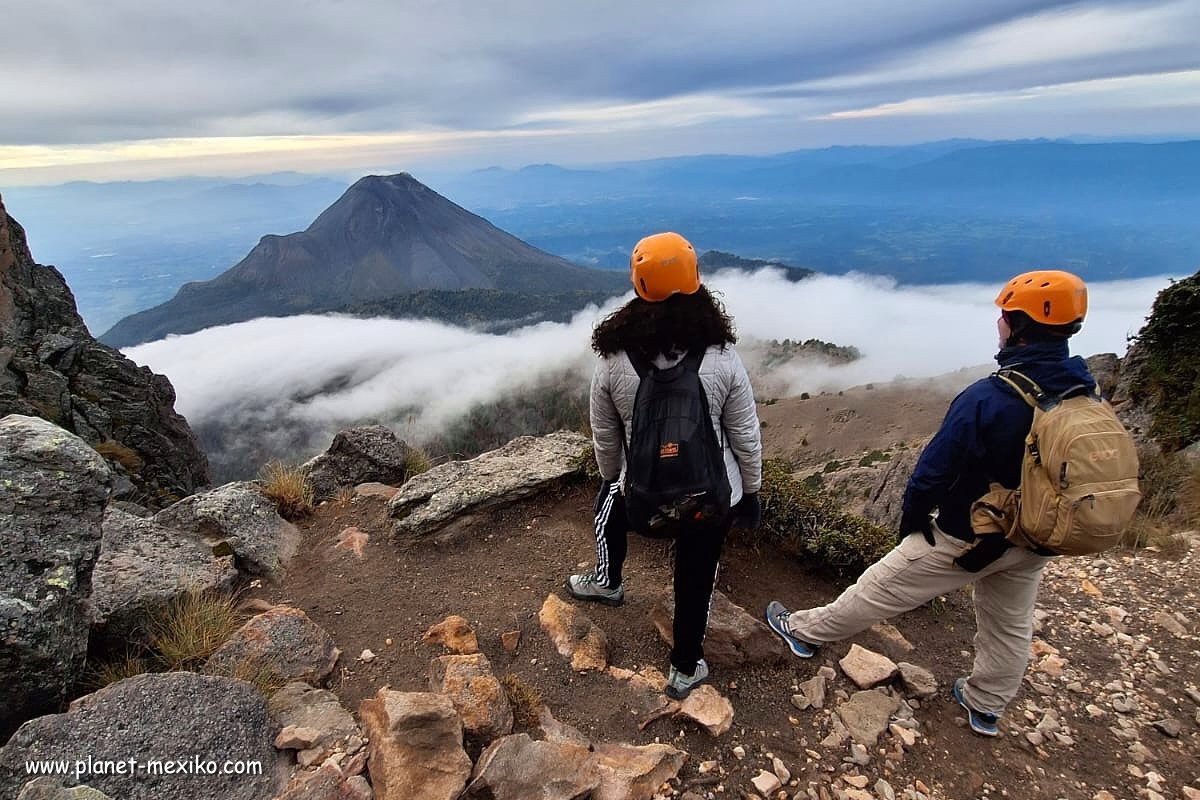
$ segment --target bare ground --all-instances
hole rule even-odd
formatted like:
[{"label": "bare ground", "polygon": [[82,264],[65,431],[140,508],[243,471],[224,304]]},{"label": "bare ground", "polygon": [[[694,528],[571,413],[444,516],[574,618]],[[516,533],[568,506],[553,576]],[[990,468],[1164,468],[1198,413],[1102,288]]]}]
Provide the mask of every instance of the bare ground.
[{"label": "bare ground", "polygon": [[[782,759],[795,778],[794,792],[846,790],[845,776],[866,775],[868,791],[883,777],[899,796],[912,786],[936,797],[1086,798],[1106,789],[1115,798],[1184,798],[1183,786],[1200,787],[1200,612],[1196,581],[1200,545],[1193,536],[1187,554],[1117,551],[1098,558],[1056,560],[1048,569],[1039,600],[1039,639],[1058,652],[1058,659],[1032,661],[1024,688],[1001,722],[1002,738],[987,741],[972,734],[945,689],[969,669],[974,620],[968,589],[891,621],[916,648],[903,658],[933,670],[944,690],[915,711],[922,735],[898,758],[892,734],[884,734],[869,766],[848,765],[846,745],[825,750],[817,744],[830,731],[829,709],[798,711],[788,699],[822,664],[834,665],[854,642],[888,653],[888,644],[869,632],[826,649],[817,659],[770,666],[714,669],[711,681],[734,704],[734,729],[717,740],[690,724],[663,718],[641,730],[626,687],[606,674],[574,673],[539,628],[536,613],[550,592],[565,598],[563,578],[592,560],[591,486],[572,485],[505,509],[478,523],[455,546],[399,546],[389,541],[383,502],[371,499],[324,504],[303,527],[304,545],[283,584],[257,589],[261,597],[298,606],[329,631],[344,654],[330,686],[350,709],[382,687],[427,692],[429,662],[444,651],[419,641],[427,628],[454,613],[469,619],[496,674],[513,673],[535,689],[558,719],[577,727],[596,741],[669,742],[691,754],[677,784],[714,797],[750,797],[752,776],[771,767],[769,753]],[[853,455],[881,431],[892,430],[898,442],[924,437],[939,423],[946,401],[857,388],[841,396],[782,401],[762,409],[769,454],[789,454],[783,432],[810,431],[809,442],[837,455]],[[662,542],[631,537],[626,573],[627,601],[621,609],[588,604],[583,610],[609,635],[611,664],[630,669],[648,665],[666,671],[668,650],[649,621],[649,608],[670,583],[670,555]],[[757,616],[771,598],[795,608],[820,604],[834,598],[845,582],[765,543],[737,540],[726,547],[719,584],[729,598]],[[335,546],[341,531],[353,525],[371,535],[361,557]],[[718,760],[720,785],[700,784],[699,762]],[[522,631],[520,649],[511,656],[500,646],[500,634],[514,629]],[[1164,734],[1150,723],[1167,718],[1180,723],[1177,738]],[[841,425],[853,433],[840,441],[832,432],[848,408],[857,412]],[[1156,615],[1166,611],[1184,631],[1173,635]],[[839,673],[833,691],[855,691]],[[368,664],[356,659],[365,648],[379,656]],[[855,420],[871,420],[869,432],[858,430]],[[743,760],[732,754],[738,744],[747,752]]]}]

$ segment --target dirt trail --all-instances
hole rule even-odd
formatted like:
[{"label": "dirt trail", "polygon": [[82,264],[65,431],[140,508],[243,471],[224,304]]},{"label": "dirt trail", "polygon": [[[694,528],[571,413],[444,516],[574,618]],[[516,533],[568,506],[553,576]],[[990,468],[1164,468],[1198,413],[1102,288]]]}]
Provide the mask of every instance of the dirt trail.
[{"label": "dirt trail", "polygon": [[[1060,676],[1031,670],[1024,690],[1002,723],[1003,738],[985,741],[966,731],[960,709],[942,692],[916,710],[921,736],[892,770],[878,750],[864,768],[845,763],[846,745],[826,750],[817,744],[830,730],[829,708],[800,712],[788,702],[799,683],[845,654],[851,641],[831,646],[817,659],[767,667],[714,669],[711,682],[734,703],[734,728],[719,740],[690,725],[663,719],[640,731],[623,686],[608,675],[575,674],[539,629],[536,613],[549,592],[560,594],[564,576],[591,561],[590,487],[578,486],[513,506],[478,524],[462,543],[444,550],[427,545],[403,549],[389,542],[383,504],[376,499],[325,505],[303,526],[304,546],[284,584],[259,590],[262,597],[299,606],[330,632],[345,655],[331,686],[350,709],[385,684],[399,690],[428,691],[428,664],[442,649],[420,643],[423,631],[453,613],[468,618],[497,674],[514,673],[537,690],[556,716],[599,741],[670,742],[691,754],[681,774],[682,785],[697,780],[699,763],[714,758],[724,772],[722,796],[739,797],[760,769],[770,769],[769,752],[783,760],[803,790],[810,785],[846,789],[842,774],[884,778],[899,795],[919,780],[938,797],[1092,798],[1102,788],[1119,798],[1149,797],[1147,787],[1160,786],[1162,797],[1181,797],[1182,785],[1200,779],[1200,706],[1185,691],[1200,682],[1195,550],[1179,562],[1144,554],[1060,561],[1049,568],[1039,603],[1040,637],[1066,660]],[[668,550],[662,543],[632,537],[627,570],[627,603],[620,609],[588,604],[584,610],[609,635],[611,663],[631,670],[648,664],[666,671],[668,650],[649,621],[649,609],[670,581]],[[719,586],[732,600],[757,615],[772,597],[794,607],[821,603],[835,596],[843,583],[770,546],[738,541],[727,546]],[[968,594],[947,596],[944,608],[923,608],[892,620],[916,649],[904,658],[932,669],[944,688],[969,668],[974,621]],[[362,558],[335,546],[339,532],[352,525],[370,533]],[[1152,619],[1162,609],[1179,612],[1187,634],[1175,637]],[[1052,709],[1060,727],[1035,746],[1029,736]],[[1170,738],[1147,724],[1167,716],[1182,723],[1179,738]],[[514,656],[501,649],[500,633],[521,630],[521,646]],[[887,653],[887,644],[869,632],[852,640]],[[1091,623],[1111,624],[1109,606],[1123,607],[1127,621],[1096,629]],[[1113,733],[1130,724],[1145,751]],[[1128,696],[1139,710],[1122,714],[1112,708]],[[840,673],[832,687],[835,693],[855,690]],[[368,665],[355,658],[368,647],[379,656]],[[1121,693],[1101,688],[1113,681],[1130,681]],[[1134,770],[1161,775],[1161,784],[1134,775]],[[895,750],[890,734],[884,734],[879,748]],[[743,760],[732,755],[738,744],[747,752]]]}]

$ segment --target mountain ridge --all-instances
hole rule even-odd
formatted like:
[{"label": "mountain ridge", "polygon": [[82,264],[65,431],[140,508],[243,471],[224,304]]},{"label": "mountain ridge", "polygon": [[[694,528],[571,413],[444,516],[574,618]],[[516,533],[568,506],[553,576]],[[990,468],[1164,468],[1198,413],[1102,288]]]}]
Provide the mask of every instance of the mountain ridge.
[{"label": "mountain ridge", "polygon": [[589,269],[537,249],[462,208],[405,173],[388,176],[370,175],[358,180],[303,231],[282,235],[267,235],[237,264],[210,281],[186,283],[170,301],[121,320],[99,339],[113,346],[130,346],[174,333],[189,333],[207,327],[269,315],[281,316],[332,309],[425,289],[500,289],[524,291],[619,290],[620,278],[612,273]]}]

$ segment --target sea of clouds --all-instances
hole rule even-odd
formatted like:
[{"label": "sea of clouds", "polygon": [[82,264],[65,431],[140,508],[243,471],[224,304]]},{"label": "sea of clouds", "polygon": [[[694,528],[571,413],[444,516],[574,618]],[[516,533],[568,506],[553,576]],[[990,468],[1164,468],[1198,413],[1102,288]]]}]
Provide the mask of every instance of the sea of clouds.
[{"label": "sea of clouds", "polygon": [[[257,431],[276,429],[295,443],[297,428],[313,434],[302,438],[310,449],[340,428],[366,420],[385,422],[410,441],[430,438],[477,404],[532,391],[550,381],[577,380],[585,387],[595,358],[589,348],[592,327],[629,297],[583,310],[568,323],[541,323],[500,335],[475,331],[426,320],[392,320],[310,315],[259,319],[141,345],[124,351],[131,359],[169,377],[177,392],[176,408],[194,424],[236,427],[239,418],[255,419]],[[864,357],[847,365],[834,365],[812,360],[794,361],[777,369],[770,381],[786,395],[833,390],[900,377],[927,378],[990,362],[997,349],[995,285],[900,286],[889,278],[863,275],[819,276],[793,283],[771,269],[751,274],[719,273],[707,281],[721,295],[743,341],[817,339],[859,349]],[[1156,294],[1171,280],[1166,276],[1091,284],[1087,324],[1071,342],[1074,354],[1125,353],[1129,337],[1141,327]],[[756,365],[747,358],[753,382]],[[298,458],[316,453],[286,453]]]}]

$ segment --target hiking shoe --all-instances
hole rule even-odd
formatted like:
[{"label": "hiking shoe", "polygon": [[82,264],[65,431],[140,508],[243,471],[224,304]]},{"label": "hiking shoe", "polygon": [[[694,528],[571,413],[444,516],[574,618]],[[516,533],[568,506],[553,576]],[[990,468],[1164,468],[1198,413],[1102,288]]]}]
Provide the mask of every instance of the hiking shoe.
[{"label": "hiking shoe", "polygon": [[574,598],[587,601],[599,602],[612,606],[621,606],[624,600],[623,584],[611,589],[598,583],[594,573],[586,574],[574,574],[568,577],[565,583],[566,590]]},{"label": "hiking shoe", "polygon": [[766,608],[766,620],[770,628],[784,640],[793,654],[798,657],[807,659],[813,657],[818,649],[817,645],[801,640],[793,635],[788,627],[787,622],[790,613],[779,601],[771,601]]},{"label": "hiking shoe", "polygon": [[708,677],[709,671],[705,659],[701,659],[697,662],[694,672],[688,676],[671,666],[665,690],[666,696],[678,700],[685,699],[695,687],[699,685]]},{"label": "hiking shoe", "polygon": [[960,677],[955,682],[952,688],[952,696],[967,712],[967,717],[971,730],[980,735],[990,737],[995,737],[999,735],[998,728],[998,715],[979,711],[971,708],[966,702],[963,692],[963,688],[967,680],[967,677]]}]

